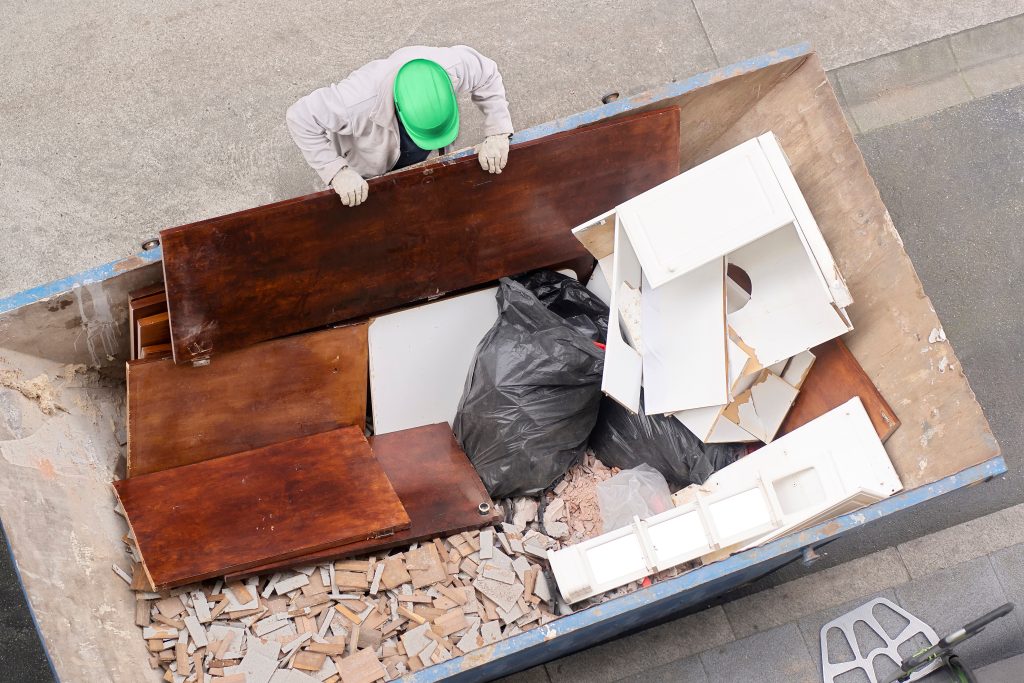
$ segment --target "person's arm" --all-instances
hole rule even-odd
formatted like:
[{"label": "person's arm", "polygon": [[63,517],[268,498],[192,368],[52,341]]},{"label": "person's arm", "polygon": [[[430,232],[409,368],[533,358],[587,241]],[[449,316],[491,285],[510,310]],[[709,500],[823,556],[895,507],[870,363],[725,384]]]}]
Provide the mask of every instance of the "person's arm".
[{"label": "person's arm", "polygon": [[472,48],[464,45],[459,45],[448,48],[457,55],[461,68],[461,80],[456,85],[457,92],[469,92],[472,100],[485,115],[484,136],[501,135],[511,135],[514,131],[502,77],[495,62]]},{"label": "person's arm", "polygon": [[286,122],[291,136],[311,168],[315,170],[325,184],[329,184],[337,173],[348,166],[347,161],[339,155],[331,141],[329,133],[347,134],[349,124],[348,113],[340,97],[335,91],[335,86],[331,85],[315,90],[310,94],[301,98],[287,109]]},{"label": "person's arm", "polygon": [[348,113],[334,85],[317,90],[299,100],[287,110],[286,121],[291,136],[311,168],[315,170],[324,183],[332,187],[346,206],[356,206],[367,198],[368,186],[358,173],[348,167],[347,161],[339,155],[331,141],[329,133],[347,134],[349,125]]}]

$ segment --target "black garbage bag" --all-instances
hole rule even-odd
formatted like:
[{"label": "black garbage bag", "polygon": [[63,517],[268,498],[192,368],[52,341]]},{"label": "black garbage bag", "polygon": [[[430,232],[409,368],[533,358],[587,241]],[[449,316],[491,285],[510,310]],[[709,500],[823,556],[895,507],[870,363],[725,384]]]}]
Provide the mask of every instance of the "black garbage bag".
[{"label": "black garbage bag", "polygon": [[658,470],[674,488],[692,483],[701,484],[714,472],[735,461],[744,451],[743,444],[704,444],[677,419],[670,416],[644,414],[642,395],[639,414],[634,414],[607,396],[602,399],[597,423],[589,438],[590,447],[605,466],[630,469],[646,463]]},{"label": "black garbage bag", "polygon": [[[493,498],[536,494],[553,483],[583,454],[600,406],[604,351],[594,343],[606,337],[608,308],[575,280],[548,271],[521,276],[518,281],[502,278],[497,296],[499,319],[480,342],[454,422],[454,432]],[[528,288],[536,286],[544,301]]]}]

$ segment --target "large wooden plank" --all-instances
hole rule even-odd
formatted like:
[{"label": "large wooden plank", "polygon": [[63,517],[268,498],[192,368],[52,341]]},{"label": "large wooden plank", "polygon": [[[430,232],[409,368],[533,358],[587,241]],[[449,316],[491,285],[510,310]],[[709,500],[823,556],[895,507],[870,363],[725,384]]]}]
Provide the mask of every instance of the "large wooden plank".
[{"label": "large wooden plank", "polygon": [[[386,538],[358,542],[314,552],[289,560],[266,563],[235,576],[266,572],[288,566],[314,563],[371,552],[380,549],[406,545],[438,536],[443,536],[501,521],[502,515],[495,510],[483,484],[468,458],[459,446],[448,424],[440,423],[371,437],[369,442],[375,456],[389,479],[411,520],[410,527]],[[491,512],[483,515],[477,510],[480,503],[491,505]]]},{"label": "large wooden plank", "polygon": [[570,228],[679,173],[679,109],[672,107],[610,121],[513,146],[508,167],[499,175],[483,174],[474,155],[371,179],[369,201],[356,208],[345,208],[331,190],[163,231],[161,235],[175,361],[183,362],[333,322],[355,318],[586,255],[584,248],[571,235]]},{"label": "large wooden plank", "polygon": [[187,466],[118,481],[113,483],[139,547],[148,578],[159,589],[243,570],[268,561],[295,557],[318,549],[361,540],[409,526],[410,520],[359,427],[348,427]]},{"label": "large wooden plank", "polygon": [[797,428],[856,397],[860,398],[876,432],[884,443],[901,424],[895,413],[845,344],[838,338],[810,350],[815,356],[815,361],[778,433],[781,436]]},{"label": "large wooden plank", "polygon": [[127,471],[129,477],[159,471],[351,425],[364,426],[367,394],[367,324],[363,323],[269,341],[219,356],[207,366],[175,365],[171,359],[130,361],[127,368],[128,406],[128,448]]}]

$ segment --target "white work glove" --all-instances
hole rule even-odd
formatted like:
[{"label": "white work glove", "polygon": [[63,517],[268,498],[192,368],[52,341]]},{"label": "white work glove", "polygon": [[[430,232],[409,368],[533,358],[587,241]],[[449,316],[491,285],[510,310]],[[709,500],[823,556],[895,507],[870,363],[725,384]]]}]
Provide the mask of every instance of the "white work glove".
[{"label": "white work glove", "polygon": [[490,173],[500,174],[506,165],[508,159],[509,147],[509,136],[505,134],[487,136],[478,149],[478,156],[481,167]]},{"label": "white work glove", "polygon": [[341,199],[343,205],[351,207],[356,206],[365,201],[368,195],[368,184],[360,175],[349,167],[345,167],[332,179],[331,185]]}]

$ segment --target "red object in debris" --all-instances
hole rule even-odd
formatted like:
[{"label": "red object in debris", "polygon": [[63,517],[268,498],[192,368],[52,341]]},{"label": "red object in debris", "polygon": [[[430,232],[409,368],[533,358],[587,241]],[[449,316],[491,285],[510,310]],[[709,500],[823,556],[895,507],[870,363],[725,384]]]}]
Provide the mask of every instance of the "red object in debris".
[{"label": "red object in debris", "polygon": [[594,345],[603,351],[606,350],[606,345],[603,343],[595,341],[593,341]]},{"label": "red object in debris", "polygon": [[642,588],[646,588],[650,586],[652,583],[650,577],[645,577],[642,582],[641,585]]}]

